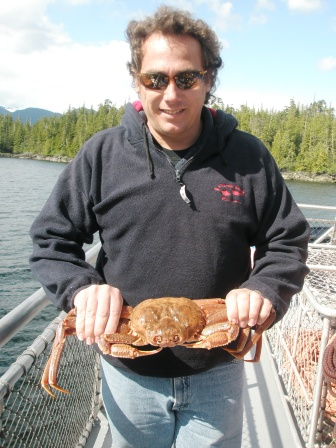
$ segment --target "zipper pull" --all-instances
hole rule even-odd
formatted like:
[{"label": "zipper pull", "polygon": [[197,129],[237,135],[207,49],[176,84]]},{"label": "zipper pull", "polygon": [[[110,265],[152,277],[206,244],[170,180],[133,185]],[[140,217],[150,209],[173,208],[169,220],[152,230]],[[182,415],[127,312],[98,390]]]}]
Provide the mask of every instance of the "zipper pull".
[{"label": "zipper pull", "polygon": [[183,200],[190,206],[191,206],[191,200],[188,198],[185,184],[182,182],[181,177],[180,171],[176,170],[176,179],[180,186],[180,194]]},{"label": "zipper pull", "polygon": [[180,194],[183,200],[190,206],[191,204],[191,202],[186,193],[186,188],[185,184],[179,184],[181,185],[180,190]]}]

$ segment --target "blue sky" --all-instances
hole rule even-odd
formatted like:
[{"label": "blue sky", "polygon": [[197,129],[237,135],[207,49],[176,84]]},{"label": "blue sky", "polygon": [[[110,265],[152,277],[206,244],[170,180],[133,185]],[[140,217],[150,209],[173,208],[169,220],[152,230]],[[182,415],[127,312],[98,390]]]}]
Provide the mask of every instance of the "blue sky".
[{"label": "blue sky", "polygon": [[[152,13],[163,2],[155,0],[11,0],[0,3],[0,106],[12,108],[39,107],[62,113],[70,107],[96,107],[108,98],[118,107],[125,102],[136,99],[125,64],[129,58],[129,49],[125,41],[124,32],[128,22]],[[324,100],[336,108],[336,0],[178,0],[164,2],[189,11],[206,21],[217,33],[223,45],[222,54],[224,67],[220,72],[220,84],[215,94],[225,103],[238,109],[243,103],[250,107],[281,110],[293,99],[297,104],[308,105],[315,100]]]}]

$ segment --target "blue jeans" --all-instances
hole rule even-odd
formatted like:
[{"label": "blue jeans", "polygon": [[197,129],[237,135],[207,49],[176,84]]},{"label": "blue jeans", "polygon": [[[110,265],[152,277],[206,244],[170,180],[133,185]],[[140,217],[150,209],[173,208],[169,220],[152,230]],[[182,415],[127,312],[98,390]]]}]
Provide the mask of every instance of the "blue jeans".
[{"label": "blue jeans", "polygon": [[243,361],[236,360],[218,366],[205,372],[189,376],[174,378],[164,378],[143,376],[130,372],[114,368],[101,358],[103,371],[102,388],[104,406],[108,417],[112,436],[113,448],[188,448],[192,447],[203,448],[215,447],[236,448],[241,448],[243,418],[243,406],[244,372]]}]

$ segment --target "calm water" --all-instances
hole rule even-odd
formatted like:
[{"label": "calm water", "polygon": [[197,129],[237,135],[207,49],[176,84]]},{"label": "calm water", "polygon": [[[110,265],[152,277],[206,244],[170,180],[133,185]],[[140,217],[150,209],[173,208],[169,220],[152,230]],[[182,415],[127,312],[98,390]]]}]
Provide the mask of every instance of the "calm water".
[{"label": "calm water", "polygon": [[[29,229],[34,219],[44,204],[65,164],[21,159],[0,158],[0,255],[0,318],[6,314],[40,287],[39,283],[34,279],[29,269],[28,258],[31,252],[31,241],[29,235]],[[26,348],[35,338],[38,333],[42,332],[47,323],[59,313],[52,306],[48,306],[39,317],[33,320],[24,331],[22,331],[0,351],[0,374],[4,372],[4,367],[15,361],[16,356]]]},{"label": "calm water", "polygon": [[[58,177],[66,165],[62,163],[20,159],[0,158],[0,256],[0,318],[11,310],[39,288],[40,286],[30,273],[28,262],[28,258],[31,252],[31,242],[28,232],[34,219],[44,204]],[[30,325],[3,348],[0,353],[0,374],[4,372],[4,367],[15,361],[16,356],[26,348],[33,340],[58,313],[50,304]],[[288,181],[287,184],[297,202],[313,204],[336,206],[336,184],[311,183],[294,181]]]}]

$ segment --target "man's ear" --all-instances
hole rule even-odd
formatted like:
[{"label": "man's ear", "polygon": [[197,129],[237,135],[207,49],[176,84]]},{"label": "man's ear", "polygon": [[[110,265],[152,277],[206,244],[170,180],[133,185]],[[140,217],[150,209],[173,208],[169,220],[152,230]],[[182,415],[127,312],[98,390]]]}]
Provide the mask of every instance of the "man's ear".
[{"label": "man's ear", "polygon": [[133,78],[133,84],[135,92],[139,95],[140,88],[139,83],[138,77],[134,75]]},{"label": "man's ear", "polygon": [[207,91],[207,93],[210,92],[211,86],[211,75],[207,73],[205,76],[205,78],[203,82],[205,82],[206,87]]}]

